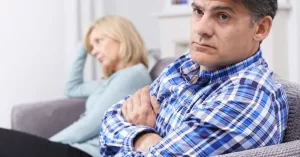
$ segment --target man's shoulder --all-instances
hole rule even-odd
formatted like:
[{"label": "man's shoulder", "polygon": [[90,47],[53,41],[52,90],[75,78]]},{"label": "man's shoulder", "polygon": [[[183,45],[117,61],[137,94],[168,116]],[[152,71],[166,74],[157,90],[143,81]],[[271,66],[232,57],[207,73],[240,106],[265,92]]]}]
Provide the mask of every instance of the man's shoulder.
[{"label": "man's shoulder", "polygon": [[251,88],[255,88],[258,90],[265,90],[270,92],[273,91],[277,90],[280,88],[282,88],[282,86],[273,76],[273,71],[266,66],[262,65],[258,65],[260,66],[255,66],[247,68],[243,70],[242,70],[235,75],[230,78],[230,81],[234,83],[234,84],[238,86],[242,86]]},{"label": "man's shoulder", "polygon": [[243,102],[260,101],[264,98],[263,102],[267,102],[266,99],[276,99],[278,94],[285,95],[284,87],[273,77],[273,72],[266,67],[260,66],[255,67],[248,68],[239,72],[234,75],[229,76],[228,78],[224,78],[224,80],[220,80],[217,87],[208,98],[207,100],[211,100],[223,102],[229,102],[227,101],[236,102]]}]

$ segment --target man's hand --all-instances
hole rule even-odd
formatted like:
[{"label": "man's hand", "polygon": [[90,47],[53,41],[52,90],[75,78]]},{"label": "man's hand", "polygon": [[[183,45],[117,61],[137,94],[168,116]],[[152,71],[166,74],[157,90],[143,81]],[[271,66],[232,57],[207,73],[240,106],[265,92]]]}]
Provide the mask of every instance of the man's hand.
[{"label": "man's hand", "polygon": [[135,125],[148,126],[152,128],[156,127],[155,126],[156,116],[160,107],[160,104],[156,101],[156,97],[150,97],[149,90],[149,86],[146,86],[138,91],[123,103],[122,108],[122,113],[126,120],[131,123]]}]

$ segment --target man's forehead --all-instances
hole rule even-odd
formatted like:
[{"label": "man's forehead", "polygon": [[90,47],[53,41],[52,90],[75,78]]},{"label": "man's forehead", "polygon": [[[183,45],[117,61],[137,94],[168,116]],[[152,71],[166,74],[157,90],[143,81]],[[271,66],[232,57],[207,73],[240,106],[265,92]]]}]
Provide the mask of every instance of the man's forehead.
[{"label": "man's forehead", "polygon": [[241,3],[240,3],[236,0],[193,0],[192,6],[198,7],[205,10],[212,10],[219,7],[226,7],[230,8],[235,12],[248,12],[248,9]]},{"label": "man's forehead", "polygon": [[232,0],[193,0],[193,3],[197,5],[201,5],[203,7],[208,7],[214,5],[219,5],[230,6],[234,7],[236,4],[237,3]]}]

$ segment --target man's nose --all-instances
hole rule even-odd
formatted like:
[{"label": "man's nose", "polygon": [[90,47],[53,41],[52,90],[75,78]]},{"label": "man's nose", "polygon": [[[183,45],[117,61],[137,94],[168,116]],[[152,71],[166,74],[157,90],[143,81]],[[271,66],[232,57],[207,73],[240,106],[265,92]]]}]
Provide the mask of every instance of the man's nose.
[{"label": "man's nose", "polygon": [[212,19],[207,15],[203,15],[203,17],[197,21],[196,20],[195,27],[194,25],[197,34],[202,37],[210,37],[212,36],[214,32],[213,31],[213,19]]}]

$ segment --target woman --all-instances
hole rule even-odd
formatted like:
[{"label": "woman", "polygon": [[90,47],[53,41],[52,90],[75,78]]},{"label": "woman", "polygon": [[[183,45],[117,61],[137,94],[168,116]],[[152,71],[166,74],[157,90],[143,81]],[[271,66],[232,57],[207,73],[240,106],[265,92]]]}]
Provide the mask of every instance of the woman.
[{"label": "woman", "polygon": [[[19,157],[27,156],[30,157],[55,157],[88,157],[92,156],[99,157],[98,144],[98,136],[100,129],[102,117],[106,109],[126,96],[132,94],[139,89],[151,83],[151,79],[147,69],[148,63],[144,43],[131,22],[119,16],[106,16],[97,20],[90,27],[85,37],[84,44],[79,50],[71,70],[70,78],[67,84],[67,95],[70,97],[87,97],[86,110],[80,119],[52,137],[48,140],[15,131],[0,129],[0,156]],[[94,56],[100,63],[106,80],[83,83],[83,71],[86,58],[88,53]]]}]

